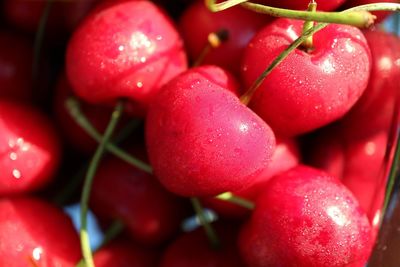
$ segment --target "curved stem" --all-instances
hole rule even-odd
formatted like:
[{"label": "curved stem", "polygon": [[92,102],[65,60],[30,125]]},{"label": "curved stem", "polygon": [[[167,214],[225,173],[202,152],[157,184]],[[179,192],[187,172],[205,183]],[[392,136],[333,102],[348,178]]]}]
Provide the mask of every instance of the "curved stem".
[{"label": "curved stem", "polygon": [[196,60],[192,65],[192,67],[195,67],[200,65],[204,60],[204,59],[211,50],[220,46],[222,42],[228,41],[229,35],[228,31],[224,29],[222,29],[218,30],[218,31],[210,33],[207,38],[207,43]]},{"label": "curved stem", "polygon": [[215,231],[212,227],[210,223],[207,219],[203,210],[203,208],[198,198],[194,197],[190,198],[192,205],[198,217],[200,222],[204,229],[212,247],[217,249],[220,245],[220,243]]},{"label": "curved stem", "polygon": [[214,197],[220,200],[230,202],[239,206],[252,210],[255,208],[255,204],[251,201],[241,197],[237,196],[230,192],[226,192]]},{"label": "curved stem", "polygon": [[312,12],[279,8],[264,5],[241,0],[229,0],[217,4],[215,0],[205,0],[206,6],[213,12],[221,11],[239,4],[243,7],[255,12],[265,14],[276,17],[282,17],[310,21],[328,23],[344,24],[364,28],[371,26],[374,22],[375,16],[364,10],[358,10],[350,11],[345,14],[341,12]]},{"label": "curved stem", "polygon": [[[86,132],[88,134],[99,143],[102,137],[101,134],[97,131],[84,115],[81,111],[79,106],[79,102],[75,97],[71,97],[66,100],[66,103],[65,103],[70,114],[74,119]],[[111,153],[115,156],[134,166],[139,169],[148,173],[152,173],[152,169],[151,166],[139,160],[122,150],[112,143],[108,142],[106,146],[107,151]]]},{"label": "curved stem", "polygon": [[37,82],[36,81],[38,73],[38,68],[41,54],[41,50],[45,33],[45,31],[51,8],[53,4],[53,0],[47,0],[41,16],[40,19],[34,41],[34,52],[32,66],[32,75],[33,81]]},{"label": "curved stem", "polygon": [[105,150],[106,145],[111,137],[114,130],[121,115],[123,110],[123,102],[118,102],[113,112],[109,123],[106,129],[103,137],[89,165],[86,175],[84,183],[80,206],[81,210],[80,217],[80,221],[81,225],[80,230],[80,235],[81,245],[83,257],[85,261],[86,266],[90,267],[94,267],[92,252],[90,246],[89,236],[87,230],[87,223],[88,203],[90,196],[91,188],[96,171],[99,163]]},{"label": "curved stem", "polygon": [[328,25],[327,23],[322,23],[324,24],[319,24],[315,26],[309,30],[305,32],[298,38],[293,42],[276,58],[273,61],[262,74],[258,77],[247,91],[240,98],[240,100],[243,104],[248,105],[252,97],[258,88],[262,83],[267,75],[272,72],[272,70],[276,68],[286,57],[306,40],[310,36],[314,34]]}]

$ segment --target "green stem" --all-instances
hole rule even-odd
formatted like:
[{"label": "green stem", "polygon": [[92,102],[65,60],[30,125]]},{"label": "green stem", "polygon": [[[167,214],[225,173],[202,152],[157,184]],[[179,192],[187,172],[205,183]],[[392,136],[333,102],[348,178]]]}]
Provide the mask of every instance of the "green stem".
[{"label": "green stem", "polygon": [[109,123],[106,129],[103,137],[89,165],[86,175],[84,183],[83,190],[81,198],[81,206],[80,221],[81,225],[80,232],[80,236],[82,252],[85,263],[87,267],[94,267],[92,252],[90,246],[89,236],[87,230],[87,223],[88,203],[90,196],[91,188],[93,181],[94,176],[98,167],[100,161],[105,150],[106,145],[111,137],[113,132],[122,113],[123,109],[123,102],[118,102],[113,112]]},{"label": "green stem", "polygon": [[243,7],[258,13],[266,14],[275,17],[281,17],[311,21],[317,22],[330,23],[343,24],[350,25],[362,28],[366,28],[372,25],[374,21],[375,17],[368,12],[358,10],[344,13],[340,12],[312,12],[279,8],[249,2],[242,0],[230,0],[217,4],[215,0],[205,0],[206,5],[211,11],[215,12],[223,10],[239,4]]},{"label": "green stem", "polygon": [[217,249],[220,245],[220,243],[215,231],[206,217],[202,206],[198,198],[193,197],[191,198],[190,198],[192,205],[195,211],[200,222],[204,229],[212,247]]},{"label": "green stem", "polygon": [[36,34],[34,42],[34,53],[32,67],[32,77],[34,82],[36,82],[39,70],[38,70],[40,60],[42,44],[44,39],[45,31],[47,23],[53,3],[53,0],[47,0],[41,16]]},{"label": "green stem", "polygon": [[[104,238],[101,244],[98,248],[97,251],[106,245],[113,239],[121,233],[124,228],[124,227],[123,223],[118,220],[117,220],[113,222],[113,223],[108,229],[105,233]],[[84,259],[81,259],[76,266],[77,267],[86,267]]]},{"label": "green stem", "polygon": [[253,202],[241,197],[237,196],[230,192],[226,192],[216,196],[217,199],[224,201],[230,202],[239,206],[252,210],[255,208],[255,204]]},{"label": "green stem", "polygon": [[[311,35],[302,43],[302,47],[307,49],[308,50],[312,49],[313,47],[313,36]],[[310,21],[308,20],[304,22],[303,27],[303,33],[311,29],[314,25],[315,24],[314,21]],[[310,3],[309,3],[307,11],[312,12],[316,12],[317,8],[317,4],[314,0]]]},{"label": "green stem", "polygon": [[[65,103],[70,114],[74,119],[86,132],[88,134],[94,139],[98,142],[100,141],[102,137],[100,133],[96,130],[80,110],[79,103],[74,97],[71,97],[66,100],[66,103]],[[148,173],[152,173],[152,168],[147,164],[141,161],[130,155],[110,142],[106,144],[106,148],[108,152],[141,170]]]},{"label": "green stem", "polygon": [[252,97],[258,88],[262,83],[267,75],[272,72],[272,70],[276,68],[286,57],[306,40],[310,36],[321,30],[329,24],[323,23],[315,26],[309,30],[305,32],[298,38],[293,42],[276,58],[273,61],[254,82],[246,92],[246,93],[242,95],[240,99],[243,104],[248,105]]}]

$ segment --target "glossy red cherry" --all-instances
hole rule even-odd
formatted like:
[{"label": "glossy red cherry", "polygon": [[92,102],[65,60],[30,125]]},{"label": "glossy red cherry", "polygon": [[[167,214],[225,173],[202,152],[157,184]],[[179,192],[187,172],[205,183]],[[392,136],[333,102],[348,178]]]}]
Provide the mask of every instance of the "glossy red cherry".
[{"label": "glossy red cherry", "polygon": [[[311,2],[307,0],[295,0],[297,1],[289,0],[258,0],[255,2],[258,2],[266,5],[284,8],[291,9],[303,10],[307,10],[308,4]],[[343,3],[347,0],[320,0],[315,2],[317,2],[318,6],[317,5],[318,10],[329,11],[333,11]]]},{"label": "glossy red cherry", "polygon": [[156,245],[166,241],[179,230],[181,221],[185,215],[185,207],[180,199],[165,190],[153,176],[142,171],[116,158],[108,158],[103,161],[96,174],[93,185],[90,201],[90,206],[96,215],[101,219],[113,220],[118,219],[122,221],[133,238],[133,239],[145,244]]},{"label": "glossy red cherry", "polygon": [[75,31],[68,45],[66,57],[66,69],[68,78],[76,94],[89,103],[109,103],[121,98],[126,98],[136,103],[131,108],[137,113],[143,113],[143,109],[149,104],[159,88],[176,75],[186,69],[186,58],[183,48],[183,43],[172,22],[163,11],[150,1],[118,1],[115,3],[106,5],[93,11],[81,24],[79,28]]},{"label": "glossy red cherry", "polygon": [[248,265],[254,267],[278,266],[287,267],[291,266],[324,267],[364,266],[367,260],[372,246],[371,237],[371,227],[365,214],[359,206],[357,201],[340,181],[319,170],[304,166],[299,166],[273,178],[268,186],[257,201],[255,209],[250,220],[241,233],[239,244],[242,255]]},{"label": "glossy red cherry", "polygon": [[392,120],[400,100],[399,85],[397,79],[400,75],[400,38],[394,35],[380,30],[363,31],[371,50],[372,60],[372,68],[368,86],[363,95],[352,109],[343,117],[338,126],[343,133],[347,138],[360,137],[368,137],[382,131],[388,132],[392,123]]},{"label": "glossy red cherry", "polygon": [[235,88],[233,78],[220,68],[212,66],[202,66],[188,71],[178,76],[164,87],[157,96],[150,108],[146,121],[146,140],[149,157],[155,175],[168,190],[177,194],[185,196],[210,196],[229,191],[239,190],[249,186],[266,167],[270,161],[275,147],[275,140],[274,135],[268,125],[244,105],[240,102],[238,97],[227,88]]},{"label": "glossy red cherry", "polygon": [[33,107],[15,102],[2,100],[0,102],[0,168],[1,172],[0,187],[0,195],[12,194],[30,192],[40,188],[47,184],[53,177],[58,168],[60,162],[61,152],[60,142],[53,126],[46,116]]},{"label": "glossy red cherry", "polygon": [[[235,196],[239,196],[252,202],[255,202],[259,195],[264,189],[272,177],[290,169],[291,168],[299,164],[300,160],[300,154],[296,140],[290,139],[283,139],[277,138],[276,148],[272,156],[271,162],[263,172],[258,176],[250,187],[242,190],[232,192]],[[235,217],[242,217],[250,214],[251,210],[232,203],[212,197],[207,198],[202,198],[202,202],[222,216]]]},{"label": "glossy red cherry", "polygon": [[0,98],[4,98],[4,97],[30,101],[32,97],[32,66],[33,50],[29,40],[27,40],[23,37],[13,33],[4,31],[0,31]]},{"label": "glossy red cherry", "polygon": [[182,34],[188,53],[192,60],[196,60],[208,43],[207,39],[209,34],[218,31],[224,30],[227,35],[227,40],[223,42],[218,48],[213,48],[205,57],[202,64],[214,64],[226,69],[234,73],[239,73],[242,56],[244,50],[250,40],[256,33],[260,29],[270,21],[271,17],[265,15],[261,15],[245,9],[241,7],[235,7],[219,12],[214,13],[206,8],[203,1],[197,1],[187,8],[180,18],[179,24],[179,28]]},{"label": "glossy red cherry", "polygon": [[[250,107],[272,127],[278,134],[291,136],[309,132],[342,117],[354,104],[366,88],[370,72],[370,53],[368,45],[362,33],[357,28],[335,24],[330,25],[313,36],[313,50],[308,52],[299,48],[290,54],[282,63],[269,74],[253,96]],[[276,57],[295,39],[301,34],[303,22],[297,20],[279,19],[272,22],[253,38],[245,52],[242,68],[243,81],[248,88]]]},{"label": "glossy red cherry", "polygon": [[153,252],[149,251],[126,240],[115,240],[96,251],[94,255],[94,263],[96,267],[111,267],[109,266],[118,267],[156,267],[157,254]]},{"label": "glossy red cherry", "polygon": [[59,266],[68,267],[74,267],[81,257],[79,239],[77,233],[68,217],[62,211],[48,203],[38,199],[27,197],[19,198],[2,198],[0,201],[0,265],[17,267],[38,266],[55,267]]},{"label": "glossy red cherry", "polygon": [[220,227],[213,226],[216,231],[221,244],[219,248],[213,248],[203,229],[199,228],[191,232],[185,233],[180,236],[166,248],[160,262],[160,267],[203,267],[207,266],[220,267],[244,267],[236,246],[237,230],[230,226],[231,222],[222,222],[222,224],[216,225]]}]

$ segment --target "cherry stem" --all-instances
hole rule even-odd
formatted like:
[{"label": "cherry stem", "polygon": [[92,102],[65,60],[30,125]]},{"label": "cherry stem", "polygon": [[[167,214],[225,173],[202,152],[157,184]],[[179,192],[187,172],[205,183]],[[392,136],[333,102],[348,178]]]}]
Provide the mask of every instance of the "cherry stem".
[{"label": "cherry stem", "polygon": [[220,246],[220,242],[217,235],[215,231],[208,220],[205,215],[204,210],[198,198],[194,197],[193,197],[191,198],[190,198],[192,205],[196,213],[201,225],[202,225],[204,229],[212,247],[215,248],[219,248]]},{"label": "cherry stem", "polygon": [[[75,97],[69,97],[65,103],[70,114],[78,124],[80,126],[85,130],[88,135],[89,135],[98,142],[101,142],[102,136],[93,126],[89,121],[85,115],[81,112],[79,102]],[[152,169],[151,166],[130,155],[109,141],[106,145],[107,151],[131,165],[147,173],[152,173]]]},{"label": "cherry stem", "polygon": [[[311,50],[313,47],[313,36],[311,35],[302,43],[302,47],[303,47],[308,50]],[[305,32],[310,29],[314,26],[314,21],[308,21],[308,20],[304,22],[303,28],[303,32]],[[317,3],[313,0],[309,3],[307,11],[312,12],[316,12],[317,7]]]},{"label": "cherry stem", "polygon": [[91,161],[88,168],[85,179],[81,199],[81,203],[80,224],[81,222],[80,233],[81,247],[84,260],[87,267],[94,267],[93,257],[90,245],[89,236],[87,230],[87,222],[88,204],[92,185],[95,174],[104,152],[106,148],[106,145],[111,137],[122,114],[124,105],[122,101],[119,101],[116,106],[112,114],[108,125],[96,151],[95,152]]},{"label": "cherry stem", "polygon": [[37,31],[35,36],[34,43],[34,55],[32,65],[32,77],[34,82],[36,82],[39,70],[39,65],[41,53],[46,27],[47,23],[53,3],[53,0],[47,0],[41,16],[39,22]]},{"label": "cherry stem", "polygon": [[230,192],[226,192],[214,197],[216,198],[223,201],[230,202],[239,206],[243,207],[247,209],[252,210],[255,208],[255,204],[251,201],[241,197],[237,196]]},{"label": "cherry stem", "polygon": [[[112,223],[112,224],[107,230],[104,235],[104,237],[101,244],[100,245],[97,249],[98,250],[105,246],[106,245],[117,236],[121,233],[124,228],[124,226],[122,222],[118,220],[117,220]],[[86,267],[84,259],[81,259],[76,266],[77,267]]]},{"label": "cherry stem", "polygon": [[[321,23],[304,32],[281,53],[281,54],[277,56],[267,68],[257,78],[246,92],[241,96],[240,100],[243,104],[248,105],[257,89],[262,83],[267,75],[274,69],[292,52],[300,45],[310,36],[321,30],[326,27],[330,23]],[[342,13],[346,13],[351,12],[356,10],[375,11],[396,11],[400,10],[400,4],[392,3],[380,3],[376,4],[371,4],[363,5],[355,7],[342,11]]]},{"label": "cherry stem", "polygon": [[258,13],[266,14],[275,17],[281,17],[327,23],[331,23],[351,25],[361,28],[367,28],[373,24],[375,16],[363,10],[359,11],[346,12],[346,15],[342,12],[313,12],[278,8],[249,2],[246,0],[229,0],[217,4],[215,0],[205,0],[205,4],[211,11],[216,12],[221,11],[239,4],[243,7]]},{"label": "cherry stem", "polygon": [[200,54],[196,60],[192,65],[192,67],[194,67],[198,66],[203,62],[205,57],[208,55],[211,50],[220,46],[222,42],[223,42],[227,41],[229,37],[229,33],[228,31],[224,29],[223,29],[218,30],[218,31],[210,33],[207,38],[207,43],[200,53]]}]

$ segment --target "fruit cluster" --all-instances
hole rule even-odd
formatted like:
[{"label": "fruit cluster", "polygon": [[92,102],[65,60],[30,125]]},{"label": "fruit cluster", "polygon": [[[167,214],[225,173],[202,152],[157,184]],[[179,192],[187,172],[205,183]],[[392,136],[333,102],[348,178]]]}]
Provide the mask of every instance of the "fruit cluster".
[{"label": "fruit cluster", "polygon": [[[400,38],[384,31],[380,23],[391,11],[400,10],[400,4],[357,0],[281,1],[256,1],[146,0],[2,0],[1,4],[0,63],[0,266],[62,267],[77,266],[194,267],[217,266],[242,267],[363,267],[367,262],[376,239],[385,205],[386,183],[393,156],[393,148],[399,122]],[[107,235],[102,245],[92,252],[87,227],[87,215],[90,208]],[[62,210],[63,206],[80,201],[80,231],[76,231],[70,219]]]}]

